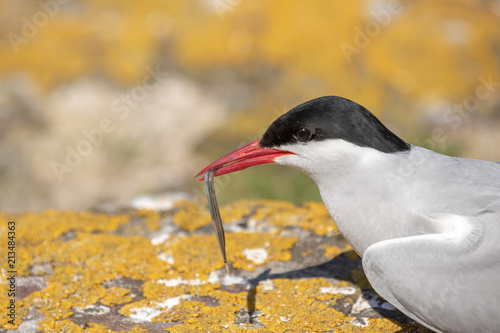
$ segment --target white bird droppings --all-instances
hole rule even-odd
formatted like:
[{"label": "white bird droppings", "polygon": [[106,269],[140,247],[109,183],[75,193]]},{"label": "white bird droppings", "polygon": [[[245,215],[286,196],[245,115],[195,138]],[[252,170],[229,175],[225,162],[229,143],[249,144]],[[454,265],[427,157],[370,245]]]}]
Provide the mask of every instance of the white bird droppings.
[{"label": "white bird droppings", "polygon": [[256,264],[261,264],[265,263],[266,259],[268,258],[268,254],[265,248],[257,248],[255,249],[247,249],[243,250],[243,254],[246,256],[248,260],[252,261]]},{"label": "white bird droppings", "polygon": [[165,253],[161,253],[157,255],[158,259],[162,260],[171,265],[175,264],[174,263],[174,257],[171,255],[163,254]]},{"label": "white bird droppings", "polygon": [[208,282],[212,284],[219,283],[222,285],[226,285],[227,286],[237,284],[244,284],[248,282],[248,280],[240,276],[236,276],[224,274],[222,277],[219,272],[215,271],[212,271],[209,275],[207,279]]},{"label": "white bird droppings", "polygon": [[168,287],[175,287],[182,284],[185,285],[189,285],[193,286],[205,284],[206,282],[199,279],[186,280],[182,279],[178,278],[180,279],[167,279],[169,280],[163,279],[159,279],[157,282],[162,284]]},{"label": "white bird droppings", "polygon": [[131,206],[135,209],[145,209],[159,211],[165,210],[163,211],[169,210],[174,208],[176,203],[183,200],[189,200],[190,196],[186,193],[180,192],[176,192],[172,193],[166,193],[162,195],[153,196],[143,195],[136,198],[131,201]]},{"label": "white bird droppings", "polygon": [[100,305],[90,305],[83,308],[79,307],[74,307],[75,313],[76,311],[77,316],[82,313],[94,315],[105,315],[109,313],[110,313],[110,309],[108,306]]},{"label": "white bird droppings", "polygon": [[246,279],[240,276],[236,276],[226,275],[222,277],[220,276],[214,271],[209,274],[207,280],[194,279],[188,280],[177,278],[179,279],[160,279],[156,282],[164,285],[168,287],[175,287],[179,285],[188,285],[193,286],[202,285],[208,283],[212,284],[219,283],[223,285],[243,284],[248,282]]},{"label": "white bird droppings", "polygon": [[365,318],[357,318],[350,322],[353,324],[353,325],[361,327],[367,327],[369,324],[368,320]]},{"label": "white bird droppings", "polygon": [[266,280],[259,283],[262,285],[262,291],[265,291],[277,289],[271,280]]},{"label": "white bird droppings", "polygon": [[151,239],[152,246],[153,245],[159,245],[165,242],[170,236],[170,234],[168,233],[163,233]]},{"label": "white bird droppings", "polygon": [[174,306],[180,304],[181,299],[188,299],[192,297],[189,295],[181,295],[181,296],[170,298],[162,302],[155,303],[155,306],[150,307],[136,308],[131,309],[132,315],[131,313],[130,318],[137,322],[151,322],[153,318],[154,318],[162,313],[167,311]]},{"label": "white bird droppings", "polygon": [[137,322],[151,322],[153,318],[161,314],[162,311],[155,307],[145,307],[143,308],[135,308],[131,309],[131,311],[130,318]]},{"label": "white bird droppings", "polygon": [[355,314],[359,313],[366,309],[373,308],[377,308],[394,311],[396,309],[389,303],[381,299],[380,297],[376,296],[369,297],[369,296],[366,298],[362,296],[360,296],[355,303],[352,308],[352,313]]},{"label": "white bird droppings", "polygon": [[353,287],[322,287],[320,291],[322,292],[320,293],[329,293],[347,295],[351,295],[355,293],[356,291],[357,290]]}]

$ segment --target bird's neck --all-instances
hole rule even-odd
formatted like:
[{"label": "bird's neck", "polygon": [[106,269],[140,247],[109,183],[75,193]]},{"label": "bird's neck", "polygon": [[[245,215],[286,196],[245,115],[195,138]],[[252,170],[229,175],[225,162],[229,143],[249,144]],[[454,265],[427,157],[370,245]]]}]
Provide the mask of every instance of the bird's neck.
[{"label": "bird's neck", "polygon": [[280,147],[296,154],[281,156],[275,159],[277,163],[295,167],[307,174],[314,180],[320,191],[323,201],[342,234],[358,253],[362,255],[367,247],[375,243],[386,239],[403,237],[414,235],[415,231],[411,224],[412,208],[410,204],[417,204],[412,196],[413,192],[407,190],[412,188],[414,164],[411,157],[413,148],[407,151],[392,153],[385,153],[373,148],[363,147],[341,140],[328,140],[301,145],[295,145]]},{"label": "bird's neck", "polygon": [[311,174],[311,176],[318,186],[323,200],[330,214],[341,232],[358,254],[362,255],[367,247],[374,243],[385,239],[408,236],[410,229],[400,217],[404,214],[409,214],[406,210],[411,208],[404,206],[406,196],[405,187],[408,180],[400,171],[405,162],[405,157],[392,154],[377,152],[369,149],[365,154],[358,154],[347,156],[342,160],[335,164],[334,171]]}]

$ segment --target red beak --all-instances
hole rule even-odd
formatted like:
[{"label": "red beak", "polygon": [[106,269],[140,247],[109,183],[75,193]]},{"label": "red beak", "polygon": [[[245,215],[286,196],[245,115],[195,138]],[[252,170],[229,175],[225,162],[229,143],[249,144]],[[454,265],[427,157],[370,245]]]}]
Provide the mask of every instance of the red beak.
[{"label": "red beak", "polygon": [[[217,169],[213,176],[218,176],[242,170],[255,165],[273,163],[275,158],[280,156],[294,154],[290,152],[276,149],[262,148],[259,145],[259,139],[230,153],[220,158],[209,165],[199,172],[195,177],[199,176],[211,169]],[[201,181],[204,179],[202,178],[197,181]]]}]

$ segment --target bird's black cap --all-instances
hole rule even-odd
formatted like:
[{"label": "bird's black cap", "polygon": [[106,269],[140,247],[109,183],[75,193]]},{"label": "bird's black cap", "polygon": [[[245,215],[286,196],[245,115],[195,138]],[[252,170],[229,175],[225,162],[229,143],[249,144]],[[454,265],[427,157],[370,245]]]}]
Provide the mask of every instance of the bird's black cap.
[{"label": "bird's black cap", "polygon": [[370,147],[386,153],[402,152],[410,149],[410,145],[391,132],[368,110],[362,106],[350,100],[335,96],[326,96],[317,98],[299,105],[277,119],[270,125],[260,141],[260,146],[264,148],[278,147],[284,144],[309,141],[316,141],[328,139],[342,139],[362,147]]}]

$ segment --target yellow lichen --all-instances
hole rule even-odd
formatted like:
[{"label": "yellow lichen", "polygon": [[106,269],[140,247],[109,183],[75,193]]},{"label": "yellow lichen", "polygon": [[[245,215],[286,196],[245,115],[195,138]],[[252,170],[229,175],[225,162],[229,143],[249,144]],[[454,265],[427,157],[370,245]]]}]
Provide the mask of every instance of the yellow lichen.
[{"label": "yellow lichen", "polygon": [[154,210],[142,209],[137,211],[133,212],[133,216],[137,216],[143,218],[146,225],[147,230],[150,231],[154,231],[159,229],[160,225],[159,226],[159,222],[161,219],[161,215],[156,211]]},{"label": "yellow lichen", "polygon": [[78,333],[83,333],[84,331],[81,327],[73,323],[72,321],[68,320],[63,320],[55,324],[53,329],[46,329],[46,332],[52,332],[56,333],[57,332]]},{"label": "yellow lichen", "polygon": [[261,201],[254,218],[259,219],[263,219],[267,220],[269,224],[283,228],[290,227],[299,227],[305,230],[312,231],[319,235],[335,234],[338,230],[328,212],[322,203],[312,202],[305,203],[301,206],[297,206],[291,203],[275,201]]},{"label": "yellow lichen", "polygon": [[134,314],[136,313],[136,309],[147,308],[154,306],[154,303],[148,300],[142,300],[131,303],[125,305],[121,308],[120,313],[125,316],[130,317]]},{"label": "yellow lichen", "polygon": [[211,332],[230,331],[241,332],[242,328],[234,323],[236,319],[236,313],[246,307],[246,297],[245,293],[234,294],[220,291],[221,290],[214,290],[208,295],[218,300],[219,306],[207,306],[201,302],[195,301],[186,301],[173,308],[171,313],[167,313],[158,318],[160,320],[171,321],[185,314],[190,314],[189,318],[183,320],[183,324],[172,327],[170,332]]},{"label": "yellow lichen", "polygon": [[[148,330],[144,329],[137,325],[135,325],[132,329],[127,332],[130,333],[146,333],[147,331]],[[121,333],[125,333],[125,331],[121,331],[123,332],[119,332]]]},{"label": "yellow lichen", "polygon": [[[283,261],[288,261],[291,257],[289,250],[298,239],[295,237],[287,237],[256,233],[228,233],[226,236],[226,250],[229,262],[231,262],[235,268],[241,268],[252,271],[259,265],[263,265],[270,260]],[[195,236],[180,238],[171,245],[171,250],[178,273],[184,278],[189,279],[198,278],[205,279],[211,271],[223,268],[223,262],[215,236],[211,236],[193,235]],[[255,249],[260,248],[265,249],[268,253],[267,257],[261,262],[257,263],[247,258],[244,252],[247,249]]]},{"label": "yellow lichen", "polygon": [[[162,215],[144,211],[131,213],[130,217],[142,219],[130,229],[129,216],[49,211],[39,214],[20,214],[15,216],[18,225],[19,257],[26,261],[19,264],[19,276],[43,276],[45,286],[16,302],[18,319],[16,325],[20,324],[31,306],[44,316],[39,322],[39,330],[45,332],[112,332],[105,324],[89,323],[82,328],[70,320],[77,310],[101,303],[109,307],[117,306],[124,317],[140,316],[139,309],[148,308],[158,312],[153,318],[143,319],[153,322],[167,322],[177,324],[167,330],[174,332],[213,331],[242,332],[249,328],[256,332],[277,331],[303,331],[318,332],[332,330],[359,332],[388,332],[398,330],[398,326],[387,320],[370,320],[367,328],[351,325],[353,318],[345,316],[331,306],[342,296],[321,290],[333,285],[322,278],[304,279],[273,279],[261,282],[258,286],[238,292],[229,292],[218,282],[208,278],[211,272],[224,268],[215,235],[170,236],[167,241],[155,246],[141,234],[155,228]],[[271,201],[251,200],[221,207],[228,224],[242,219],[257,220],[257,226],[267,226],[267,233],[251,232],[226,233],[226,246],[228,258],[235,268],[250,271],[271,261],[286,261],[291,259],[291,250],[299,238],[286,236],[288,227],[306,225],[307,230],[322,233],[313,220],[326,218],[322,205],[308,204],[301,206]],[[183,226],[196,229],[206,221],[208,213],[195,204],[186,202],[177,206],[175,213]],[[114,286],[111,282],[118,278],[130,278],[141,282],[141,291],[145,299],[133,302],[128,288]],[[262,329],[244,323],[238,324],[239,316],[251,312],[258,315],[255,319],[266,328]],[[350,247],[322,246],[328,258],[342,253],[351,254]],[[358,287],[364,288],[368,283],[362,271],[358,269],[350,272]],[[5,308],[8,302],[5,284],[0,284],[0,307]],[[350,282],[342,281],[332,287],[355,287]],[[3,317],[0,323],[4,328],[16,328],[7,324]],[[131,235],[131,230],[142,230],[139,236]],[[138,325],[130,332],[145,332]],[[7,215],[0,213],[0,219],[6,221]],[[169,256],[172,260],[161,260],[160,256]],[[6,279],[5,272],[0,271],[1,278]],[[5,228],[6,223],[1,223],[0,232]],[[188,212],[183,216],[178,214],[183,210]],[[196,227],[188,227],[188,220]]]},{"label": "yellow lichen", "polygon": [[201,227],[209,224],[211,220],[209,213],[207,209],[198,205],[194,202],[182,201],[176,204],[177,211],[173,217],[173,222],[180,227],[185,230],[190,231],[194,231]]},{"label": "yellow lichen", "polygon": [[[211,218],[208,209],[206,205],[201,206],[193,202],[186,201],[182,201],[176,204],[177,211],[173,218],[174,223],[183,229],[189,231],[194,231],[201,227],[202,227],[211,223]],[[220,207],[220,212],[221,218],[224,223],[228,223],[236,221],[246,216],[250,215],[252,211],[251,207],[245,199],[237,202]]]},{"label": "yellow lichen", "polygon": [[126,288],[115,287],[111,287],[106,290],[106,292],[105,296],[101,299],[101,303],[105,305],[112,306],[112,305],[124,303],[129,302],[133,299],[131,296],[126,296],[130,291],[130,290]]},{"label": "yellow lichen", "polygon": [[330,258],[334,258],[343,253],[345,253],[353,250],[351,246],[347,244],[345,247],[341,248],[337,246],[332,246],[325,244],[324,244],[320,247],[324,249],[325,253],[325,257]]},{"label": "yellow lichen", "polygon": [[[221,219],[225,223],[229,223],[237,221],[242,218],[251,216],[253,220],[264,221],[279,228],[294,227],[299,227],[305,230],[312,231],[321,236],[338,232],[338,231],[328,212],[322,203],[312,202],[307,202],[300,206],[295,205],[287,202],[268,200],[241,200],[231,204],[225,205],[220,208]],[[210,215],[206,206],[200,206],[193,202],[184,201],[177,204],[178,211],[174,215],[173,220],[175,224],[188,231],[194,231],[211,223]]]},{"label": "yellow lichen", "polygon": [[[256,267],[264,264],[271,260],[282,261],[286,261],[291,259],[291,255],[290,250],[294,244],[298,239],[298,237],[286,237],[268,234],[250,233],[238,233],[236,234],[231,234],[226,237],[226,242],[228,250],[231,254],[228,256],[228,260],[230,260],[235,268],[242,268],[246,270],[253,271]],[[247,249],[264,249],[267,253],[267,257],[257,262],[248,258],[244,251]]]}]

